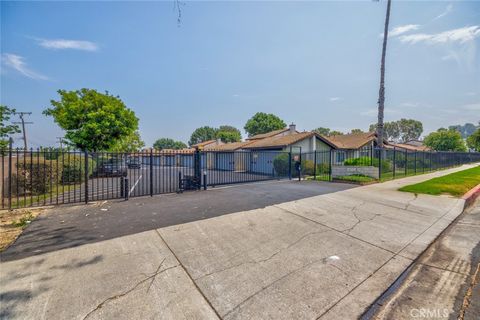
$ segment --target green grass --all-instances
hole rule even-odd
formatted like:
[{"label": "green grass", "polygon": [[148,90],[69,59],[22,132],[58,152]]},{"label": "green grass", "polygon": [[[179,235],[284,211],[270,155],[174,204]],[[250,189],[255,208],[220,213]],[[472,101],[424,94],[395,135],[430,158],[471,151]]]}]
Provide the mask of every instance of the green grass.
[{"label": "green grass", "polygon": [[[310,176],[306,177],[306,180],[324,181],[330,181],[328,175],[318,175],[317,177],[316,175],[316,179],[314,176]],[[294,179],[293,177],[292,179]]]},{"label": "green grass", "polygon": [[376,180],[376,179],[369,176],[367,176],[358,174],[356,175],[340,176],[333,178],[336,180],[340,180],[354,182],[362,184],[362,183],[366,183],[375,182]]},{"label": "green grass", "polygon": [[435,178],[416,184],[406,186],[399,189],[401,191],[410,192],[418,194],[427,194],[434,195],[449,194],[457,197],[461,196],[480,183],[480,166],[479,166],[469,169],[446,175],[446,176]]}]

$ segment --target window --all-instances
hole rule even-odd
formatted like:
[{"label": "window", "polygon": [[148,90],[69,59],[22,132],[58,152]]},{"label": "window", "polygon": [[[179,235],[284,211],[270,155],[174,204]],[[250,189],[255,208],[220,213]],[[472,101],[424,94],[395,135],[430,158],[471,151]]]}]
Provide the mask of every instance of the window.
[{"label": "window", "polygon": [[343,151],[337,151],[336,154],[336,162],[339,163],[343,163],[345,160],[345,152]]}]

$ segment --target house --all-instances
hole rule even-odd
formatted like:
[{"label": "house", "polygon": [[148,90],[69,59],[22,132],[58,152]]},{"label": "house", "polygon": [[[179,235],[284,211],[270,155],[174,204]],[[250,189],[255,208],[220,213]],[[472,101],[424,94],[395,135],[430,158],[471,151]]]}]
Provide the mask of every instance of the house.
[{"label": "house", "polygon": [[298,132],[295,125],[291,124],[288,128],[276,130],[270,132],[249,137],[246,141],[240,142],[220,144],[210,144],[202,149],[207,152],[203,154],[202,167],[209,169],[236,171],[246,171],[267,174],[272,174],[273,170],[273,162],[276,157],[282,153],[290,152],[297,153],[313,153],[313,151],[328,151],[333,147],[325,138],[313,132]]},{"label": "house", "polygon": [[418,151],[422,152],[427,151],[431,151],[431,147],[430,149],[429,147],[424,145],[422,141],[416,140],[412,140],[404,143],[400,143],[394,144],[396,143],[392,143],[390,144],[396,148],[401,148],[410,151]]},{"label": "house", "polygon": [[[340,135],[325,137],[334,147],[333,149],[335,149],[334,156],[332,160],[333,164],[337,164],[338,165],[343,164],[345,160],[349,158],[372,157],[374,149],[377,145],[377,136],[375,132],[370,132],[366,133],[360,133]],[[384,142],[387,146],[388,143],[385,139]]]},{"label": "house", "polygon": [[206,148],[208,148],[224,144],[220,139],[211,139],[213,140],[209,140],[198,143],[191,146],[192,148],[202,150]]},{"label": "house", "polygon": [[266,134],[254,136],[246,140],[251,142],[242,148],[246,150],[259,151],[278,151],[300,153],[307,153],[315,151],[327,151],[334,147],[334,145],[324,137],[314,132],[298,132],[295,125],[291,124],[288,129],[278,130]]}]

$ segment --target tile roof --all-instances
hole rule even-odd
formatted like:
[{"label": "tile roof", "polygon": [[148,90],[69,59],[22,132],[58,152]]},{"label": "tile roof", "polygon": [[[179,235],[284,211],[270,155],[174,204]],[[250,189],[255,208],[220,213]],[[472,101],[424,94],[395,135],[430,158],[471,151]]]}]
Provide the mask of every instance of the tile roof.
[{"label": "tile roof", "polygon": [[228,143],[220,145],[210,146],[205,148],[204,150],[207,151],[233,151],[244,148],[246,146],[256,141],[246,141],[244,142],[240,142]]},{"label": "tile roof", "polygon": [[276,135],[287,131],[291,129],[287,128],[284,128],[284,129],[275,130],[267,133],[262,134],[258,134],[248,138],[245,140],[257,140],[271,137]]},{"label": "tile roof", "polygon": [[250,144],[244,147],[246,149],[271,148],[280,147],[284,147],[295,143],[310,137],[317,135],[313,132],[303,132],[301,133],[292,134],[281,136],[275,136],[254,141]]},{"label": "tile roof", "polygon": [[400,148],[413,151],[431,151],[431,148],[422,144],[423,145],[413,145],[405,143],[401,143],[395,144],[391,143],[391,145],[397,148]]},{"label": "tile roof", "polygon": [[209,140],[205,141],[192,145],[193,148],[197,147],[202,148],[210,144],[215,143],[218,141],[214,139],[213,140]]},{"label": "tile roof", "polygon": [[376,139],[376,134],[373,132],[369,132],[367,133],[349,134],[324,137],[326,139],[336,146],[337,149],[357,149]]}]

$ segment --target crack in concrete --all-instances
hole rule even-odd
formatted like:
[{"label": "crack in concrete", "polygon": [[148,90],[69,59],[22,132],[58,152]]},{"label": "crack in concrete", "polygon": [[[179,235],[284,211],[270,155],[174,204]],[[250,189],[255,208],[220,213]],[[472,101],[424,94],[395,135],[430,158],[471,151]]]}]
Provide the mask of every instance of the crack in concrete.
[{"label": "crack in concrete", "polygon": [[288,273],[269,284],[263,287],[252,294],[239,303],[232,309],[225,314],[222,318],[225,318],[230,314],[239,308],[244,304],[257,295],[262,292],[291,275],[300,271],[316,263],[324,261],[329,257],[323,257],[323,258],[316,260],[313,261],[301,267],[291,271]]},{"label": "crack in concrete", "polygon": [[365,201],[361,201],[363,202],[355,206],[351,209],[351,212],[357,221],[353,226],[342,231],[341,232],[349,235],[351,231],[353,231],[359,224],[363,222],[370,221],[374,220],[376,218],[382,214],[377,213],[371,218],[362,220],[357,214],[356,211],[359,207],[365,205],[366,203]]},{"label": "crack in concrete", "polygon": [[126,291],[107,298],[105,299],[83,317],[82,320],[84,320],[88,318],[94,313],[100,309],[106,304],[111,301],[118,299],[125,296],[134,291],[141,285],[147,281],[151,279],[152,280],[147,290],[147,293],[153,283],[155,279],[155,277],[164,272],[171,269],[175,268],[179,266],[178,264],[161,270],[160,269],[164,262],[166,258],[164,258],[155,272],[151,275],[142,280],[137,283],[131,288]]},{"label": "crack in concrete", "polygon": [[224,268],[223,269],[214,271],[194,279],[196,281],[212,275],[215,274],[230,270],[243,265],[248,264],[254,264],[266,262],[270,260],[283,251],[290,249],[292,247],[311,235],[323,233],[328,231],[330,230],[323,230],[321,231],[311,232],[304,235],[303,236],[287,246],[275,252],[266,258],[263,259],[250,261],[242,262],[238,264]]}]

